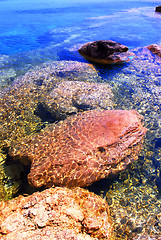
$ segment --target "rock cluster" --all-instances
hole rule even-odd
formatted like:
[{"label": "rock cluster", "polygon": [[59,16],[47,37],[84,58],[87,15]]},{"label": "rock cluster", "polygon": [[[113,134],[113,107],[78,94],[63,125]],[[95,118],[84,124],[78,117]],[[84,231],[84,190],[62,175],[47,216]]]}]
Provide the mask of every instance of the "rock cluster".
[{"label": "rock cluster", "polygon": [[104,110],[100,111],[96,110],[90,110],[75,116],[72,116],[56,124],[53,124],[35,136],[25,139],[18,144],[12,146],[9,153],[12,157],[16,157],[22,161],[31,161],[31,170],[28,179],[31,184],[36,187],[46,186],[49,187],[54,185],[59,186],[66,186],[70,187],[77,186],[87,186],[98,180],[107,177],[109,174],[114,173],[126,168],[128,164],[137,159],[141,147],[141,143],[146,131],[141,122],[141,116],[134,110],[129,111],[125,110]]},{"label": "rock cluster", "polygon": [[[112,93],[109,85],[107,84],[103,85],[96,83],[100,78],[92,65],[85,63],[80,63],[73,61],[64,61],[60,62],[52,62],[43,65],[39,68],[32,71],[28,72],[23,76],[15,80],[10,88],[3,90],[0,95],[1,104],[0,105],[0,133],[1,137],[0,142],[0,146],[9,146],[12,141],[18,141],[23,137],[31,134],[40,130],[44,123],[42,122],[53,122],[64,118],[71,113],[77,113],[84,105],[84,110],[96,108],[111,109],[112,107]],[[95,83],[88,83],[95,80]],[[65,88],[69,88],[68,92]]]},{"label": "rock cluster", "polygon": [[0,240],[29,240],[33,239],[35,240],[60,239],[89,240],[106,239],[110,240],[112,235],[112,225],[110,219],[108,206],[105,200],[95,194],[80,188],[76,188],[72,189],[56,187],[45,190],[41,192],[37,192],[30,196],[26,197],[20,196],[8,202],[0,202]]},{"label": "rock cluster", "polygon": [[[112,226],[109,215],[109,210],[106,201],[94,194],[80,188],[90,185],[94,182],[125,169],[128,165],[137,159],[142,145],[143,138],[147,129],[143,127],[142,118],[135,110],[108,110],[113,108],[111,89],[108,84],[97,83],[101,80],[94,68],[88,64],[69,61],[65,63],[49,63],[42,68],[28,73],[14,81],[12,87],[8,89],[0,96],[2,101],[0,120],[1,145],[9,147],[8,156],[19,160],[25,164],[31,164],[28,180],[33,187],[50,187],[42,192],[37,192],[27,197],[20,196],[8,202],[0,202],[0,239],[5,240],[17,239],[21,240],[70,239],[81,240],[112,239]],[[98,57],[96,62],[106,64],[128,61],[135,56],[129,52],[127,47],[112,41],[96,41],[91,44],[91,48],[86,45],[88,51],[91,55],[87,59],[93,61]],[[49,114],[53,121],[64,120],[57,123],[53,123],[46,127],[40,132],[35,134],[45,122],[43,116]]]},{"label": "rock cluster", "polygon": [[134,58],[135,56],[135,54],[131,52],[128,51],[128,47],[114,41],[108,40],[98,40],[100,41],[89,42],[83,45],[78,51],[83,57],[89,61],[95,62],[99,64],[107,64],[118,63],[127,62]]}]

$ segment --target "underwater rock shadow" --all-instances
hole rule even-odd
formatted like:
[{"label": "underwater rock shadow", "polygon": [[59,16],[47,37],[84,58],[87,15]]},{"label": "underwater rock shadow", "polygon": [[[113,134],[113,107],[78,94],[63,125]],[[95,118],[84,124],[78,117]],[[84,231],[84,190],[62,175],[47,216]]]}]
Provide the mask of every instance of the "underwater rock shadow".
[{"label": "underwater rock shadow", "polygon": [[83,63],[81,62],[86,63],[91,63],[82,57],[80,55],[77,51],[72,51],[65,49],[61,49],[63,50],[59,51],[58,56],[59,60],[62,61],[68,61],[72,60],[73,61],[77,61]]},{"label": "underwater rock shadow", "polygon": [[127,67],[130,63],[121,63],[119,64],[113,64],[105,65],[97,64],[93,64],[97,71],[99,76],[103,78],[107,78],[108,75],[108,78],[112,78],[116,75],[114,74],[119,74],[117,73],[122,72],[123,69]]},{"label": "underwater rock shadow", "polygon": [[77,51],[70,51],[66,49],[63,49],[63,50],[59,52],[58,57],[60,61],[64,61],[64,60],[68,61],[72,60],[73,61],[77,61],[81,63],[88,63],[93,65],[97,72],[98,76],[100,76],[102,78],[107,78],[107,76],[113,78],[115,74],[118,74],[120,72],[130,64],[129,62],[125,63],[115,64],[104,65],[95,63],[90,61],[88,61],[81,56]]}]

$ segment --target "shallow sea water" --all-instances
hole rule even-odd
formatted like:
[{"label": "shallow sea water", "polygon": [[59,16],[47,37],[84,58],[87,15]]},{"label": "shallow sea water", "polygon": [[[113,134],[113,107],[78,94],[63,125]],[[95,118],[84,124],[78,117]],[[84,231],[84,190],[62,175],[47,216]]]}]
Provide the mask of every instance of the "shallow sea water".
[{"label": "shallow sea water", "polygon": [[[78,54],[77,49],[86,42],[102,39],[110,39],[126,45],[135,53],[137,57],[129,63],[119,65],[103,66],[93,65],[99,77],[91,74],[90,78],[96,81],[106,82],[112,87],[112,91],[114,95],[114,109],[135,109],[144,116],[145,125],[148,129],[146,136],[143,150],[139,157],[138,161],[132,164],[126,171],[122,172],[114,178],[103,180],[93,185],[89,189],[106,198],[109,204],[114,225],[115,239],[138,239],[141,234],[147,234],[155,236],[156,239],[160,239],[161,235],[161,119],[161,58],[154,55],[145,47],[154,43],[161,44],[161,34],[159,30],[161,21],[161,14],[155,13],[155,6],[159,5],[160,1],[120,1],[116,0],[112,1],[107,0],[93,1],[70,1],[65,0],[55,1],[47,0],[36,1],[0,0],[0,88],[2,92],[7,90],[17,78],[22,76],[28,71],[36,68],[41,69],[40,65],[46,62],[55,61],[61,61],[62,71],[63,73],[63,63],[65,69],[65,61],[69,60],[81,62],[87,62]],[[13,196],[21,185],[20,178],[21,166],[11,164],[7,157],[6,153],[3,148],[0,152],[0,161],[2,162],[0,182],[2,186],[0,190],[1,198],[9,198]],[[35,117],[33,126],[32,121],[32,113],[28,112],[28,129],[24,131],[24,135],[38,131],[48,123],[48,119],[41,121]],[[19,119],[20,115],[18,112],[14,119]],[[7,135],[5,142],[10,140]],[[86,76],[84,75],[84,81],[86,81]],[[6,126],[3,124],[4,132]],[[16,175],[12,173],[17,171]],[[4,163],[6,160],[8,164]]]}]

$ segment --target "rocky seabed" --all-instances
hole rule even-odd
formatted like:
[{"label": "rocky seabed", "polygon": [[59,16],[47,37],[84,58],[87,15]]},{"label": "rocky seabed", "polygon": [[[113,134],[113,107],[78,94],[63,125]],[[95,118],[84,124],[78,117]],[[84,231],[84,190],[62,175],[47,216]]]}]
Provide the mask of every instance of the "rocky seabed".
[{"label": "rocky seabed", "polygon": [[[53,239],[102,239],[161,240],[161,216],[160,211],[161,203],[160,199],[161,190],[160,135],[161,131],[160,118],[160,87],[159,82],[161,74],[159,66],[160,62],[160,47],[156,44],[140,49],[136,49],[132,55],[137,57],[125,65],[120,72],[121,65],[114,65],[106,67],[73,61],[57,61],[45,63],[28,72],[22,76],[15,78],[9,86],[1,90],[0,121],[1,145],[0,158],[1,164],[0,169],[1,173],[0,186],[1,199],[0,206],[0,239],[4,240],[15,239],[21,240],[30,239],[38,240]],[[102,78],[108,73],[108,82]],[[14,76],[14,71],[10,73]]]}]

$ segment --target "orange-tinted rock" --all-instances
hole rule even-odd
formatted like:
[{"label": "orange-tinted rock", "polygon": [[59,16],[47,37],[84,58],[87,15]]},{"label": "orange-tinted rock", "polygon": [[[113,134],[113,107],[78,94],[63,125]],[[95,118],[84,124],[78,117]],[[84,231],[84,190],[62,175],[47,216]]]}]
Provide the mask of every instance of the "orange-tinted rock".
[{"label": "orange-tinted rock", "polygon": [[100,64],[107,64],[120,63],[127,62],[134,58],[135,56],[135,54],[131,52],[128,51],[128,47],[114,41],[108,40],[98,40],[100,41],[89,42],[83,45],[78,51],[83,57],[89,61],[91,61]]},{"label": "orange-tinted rock", "polygon": [[70,189],[57,187],[48,189],[41,192],[37,192],[30,196],[26,197],[20,196],[17,198],[7,202],[0,202],[0,239],[5,240],[28,240],[35,239],[33,240],[61,239],[59,240],[68,239],[81,240],[112,239],[112,225],[110,219],[108,206],[105,200],[95,194],[83,189],[79,188]]},{"label": "orange-tinted rock", "polygon": [[29,182],[34,186],[39,187],[43,185],[49,187],[54,185],[71,187],[76,186],[87,186],[98,180],[106,177],[111,173],[115,173],[123,169],[125,169],[128,164],[137,159],[143,137],[147,130],[142,126],[141,117],[137,112],[133,110],[129,111],[125,110],[102,110],[104,111],[91,110],[78,115],[70,117],[63,121],[52,125],[30,139],[26,139],[10,149],[10,155],[17,157],[22,160],[27,160],[31,161],[31,169],[28,178]]},{"label": "orange-tinted rock", "polygon": [[149,45],[147,48],[153,53],[159,56],[160,58],[161,56],[161,46],[160,46],[156,44],[151,44],[153,45]]}]

